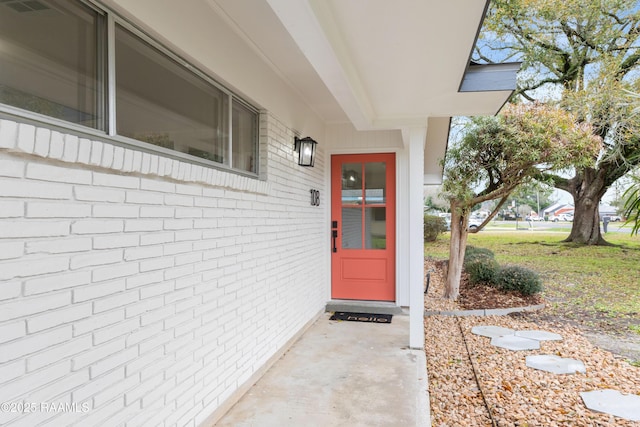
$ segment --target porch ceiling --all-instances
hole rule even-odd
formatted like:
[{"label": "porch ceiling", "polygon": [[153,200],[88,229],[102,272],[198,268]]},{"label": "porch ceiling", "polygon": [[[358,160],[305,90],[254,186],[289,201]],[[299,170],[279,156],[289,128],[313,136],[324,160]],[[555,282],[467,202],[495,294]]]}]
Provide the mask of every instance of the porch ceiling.
[{"label": "porch ceiling", "polygon": [[397,129],[413,126],[425,126],[429,117],[449,117],[457,115],[495,114],[511,94],[511,90],[494,90],[486,92],[460,92],[459,88],[468,67],[469,57],[487,4],[485,0],[450,0],[446,1],[418,0],[254,0],[251,8],[236,0],[208,0],[217,5],[271,63],[327,122],[352,122],[357,129]]}]

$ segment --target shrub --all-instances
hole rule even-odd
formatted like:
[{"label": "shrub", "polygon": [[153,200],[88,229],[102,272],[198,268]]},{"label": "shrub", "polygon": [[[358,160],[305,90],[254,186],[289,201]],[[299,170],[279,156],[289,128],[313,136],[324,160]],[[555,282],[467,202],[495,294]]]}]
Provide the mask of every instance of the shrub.
[{"label": "shrub", "polygon": [[431,215],[424,215],[424,241],[432,242],[436,240],[438,235],[446,231],[447,231],[446,223],[444,219],[440,217]]},{"label": "shrub", "polygon": [[469,276],[469,280],[472,285],[483,283],[487,284],[491,286],[495,286],[495,280],[500,267],[496,260],[486,255],[479,255],[469,261],[464,263],[464,270]]},{"label": "shrub", "polygon": [[537,273],[529,269],[518,266],[508,266],[501,269],[498,273],[496,279],[497,286],[506,291],[517,291],[524,295],[532,295],[541,291],[542,289],[542,281]]},{"label": "shrub", "polygon": [[471,246],[467,246],[465,253],[464,260],[463,262],[466,263],[473,260],[479,258],[477,257],[484,258],[489,258],[494,259],[495,257],[494,253],[490,249]]},{"label": "shrub", "polygon": [[466,248],[463,264],[464,270],[468,273],[470,282],[472,284],[485,283],[493,286],[496,275],[500,267],[495,258],[494,253],[489,249],[471,246]]}]

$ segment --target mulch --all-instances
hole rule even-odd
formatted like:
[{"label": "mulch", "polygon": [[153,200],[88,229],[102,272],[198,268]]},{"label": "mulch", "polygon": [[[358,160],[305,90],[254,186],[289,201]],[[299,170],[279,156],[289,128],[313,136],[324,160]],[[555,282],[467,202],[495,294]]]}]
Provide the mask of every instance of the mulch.
[{"label": "mulch", "polygon": [[[540,294],[530,295],[523,295],[518,292],[506,292],[485,284],[471,284],[467,275],[463,273],[461,279],[458,299],[450,304],[452,308],[464,310],[489,309],[521,307],[533,306],[544,304],[544,299]],[[427,260],[425,263],[425,270],[434,272],[430,275],[430,281],[437,290],[429,291],[430,296],[438,295],[444,280],[447,262],[439,260]],[[440,301],[446,305],[446,302]]]},{"label": "mulch", "polygon": [[[425,317],[425,351],[427,358],[432,425],[436,427],[457,426],[639,426],[637,423],[587,409],[580,398],[579,392],[609,388],[625,393],[640,394],[640,368],[630,365],[625,359],[592,345],[577,327],[561,322],[554,322],[544,317],[519,315],[479,317],[459,317],[435,315]],[[432,271],[429,290],[425,298],[425,310],[448,310],[519,307],[544,303],[542,296],[526,297],[512,293],[504,293],[487,286],[470,286],[465,279],[461,285],[461,297],[455,302],[444,298],[444,263],[426,259],[425,268]],[[489,339],[472,334],[471,327],[479,325],[494,325],[520,330],[540,329],[561,334],[564,340],[543,343],[540,350],[520,351],[516,352],[491,346]],[[526,367],[526,355],[551,354],[582,360],[587,368],[586,374],[556,375]]]},{"label": "mulch", "polygon": [[466,275],[461,282],[460,295],[457,301],[461,308],[466,310],[522,307],[539,305],[545,303],[543,298],[540,294],[530,295],[523,295],[517,292],[502,292],[491,286],[481,284],[475,285],[471,285]]}]

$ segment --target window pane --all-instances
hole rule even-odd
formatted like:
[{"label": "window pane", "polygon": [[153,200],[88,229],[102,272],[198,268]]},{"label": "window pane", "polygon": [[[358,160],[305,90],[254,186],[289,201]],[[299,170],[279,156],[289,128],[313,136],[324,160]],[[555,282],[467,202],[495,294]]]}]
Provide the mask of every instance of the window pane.
[{"label": "window pane", "polygon": [[386,188],[386,166],[384,162],[370,162],[365,164],[365,192],[366,204],[384,204],[386,200],[386,196],[385,192]]},{"label": "window pane", "polygon": [[102,130],[105,128],[104,88],[103,69],[99,64],[105,64],[97,48],[104,40],[104,17],[77,1],[65,0],[49,0],[45,2],[37,0],[28,2],[0,2],[0,102],[37,113]]},{"label": "window pane", "polygon": [[362,249],[362,209],[358,207],[354,208],[342,208],[342,249]]},{"label": "window pane", "polygon": [[372,208],[365,208],[365,249],[386,249],[386,207],[374,207]]},{"label": "window pane", "polygon": [[342,166],[342,205],[353,204],[362,204],[362,163],[344,163]]},{"label": "window pane", "polygon": [[256,173],[257,155],[257,114],[238,102],[234,101],[232,113],[232,150],[233,168],[250,172]]},{"label": "window pane", "polygon": [[211,85],[128,31],[118,25],[116,29],[116,90],[117,132],[121,135],[209,160],[228,165],[229,111],[229,96],[219,89]]}]

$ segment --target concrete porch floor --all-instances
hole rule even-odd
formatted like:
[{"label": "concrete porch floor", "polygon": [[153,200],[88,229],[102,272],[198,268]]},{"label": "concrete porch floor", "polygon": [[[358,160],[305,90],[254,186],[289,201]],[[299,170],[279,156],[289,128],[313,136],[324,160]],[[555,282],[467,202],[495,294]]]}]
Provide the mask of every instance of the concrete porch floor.
[{"label": "concrete porch floor", "polygon": [[391,324],[329,321],[330,313],[324,313],[238,402],[215,426],[352,426],[430,426],[430,416],[425,355],[423,350],[408,349],[409,333],[409,316],[405,314],[394,315]]}]

